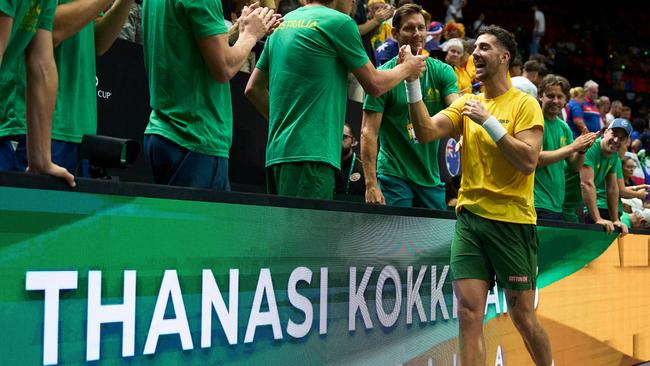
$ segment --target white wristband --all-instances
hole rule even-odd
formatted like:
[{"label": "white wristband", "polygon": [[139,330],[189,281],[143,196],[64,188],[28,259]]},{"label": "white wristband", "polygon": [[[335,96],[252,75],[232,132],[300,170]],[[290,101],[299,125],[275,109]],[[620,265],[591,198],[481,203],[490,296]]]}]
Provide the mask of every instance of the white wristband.
[{"label": "white wristband", "polygon": [[506,130],[496,118],[491,115],[483,124],[482,126],[491,137],[495,143],[499,141],[503,136],[507,134]]},{"label": "white wristband", "polygon": [[416,103],[421,100],[422,100],[422,94],[420,86],[420,82],[419,77],[418,79],[411,81],[405,81],[407,94],[407,103],[411,104]]}]

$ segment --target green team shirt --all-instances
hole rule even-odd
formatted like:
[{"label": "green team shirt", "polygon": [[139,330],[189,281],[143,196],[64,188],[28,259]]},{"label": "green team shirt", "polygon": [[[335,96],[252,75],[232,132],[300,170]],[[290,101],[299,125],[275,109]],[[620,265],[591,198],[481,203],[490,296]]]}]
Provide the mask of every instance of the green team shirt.
[{"label": "green team shirt", "polygon": [[0,0],[0,11],[13,19],[13,24],[0,69],[0,137],[25,133],[25,127],[14,117],[19,113],[24,114],[24,107],[21,111],[14,108],[18,95],[24,95],[25,91],[24,82],[22,88],[19,80],[25,78],[25,71],[24,60],[25,50],[38,30],[41,29],[51,32],[52,30],[57,0]]},{"label": "green team shirt", "polygon": [[223,15],[221,1],[205,0],[158,0],[143,2],[142,19],[144,38],[144,59],[149,82],[151,114],[145,134],[154,134],[162,136],[191,151],[212,156],[228,157],[232,139],[232,108],[229,82],[219,83],[213,79],[197,45],[197,39],[227,33]]},{"label": "green team shirt", "polygon": [[[536,169],[535,174],[534,197],[535,203],[535,207],[559,213],[561,212],[565,194],[565,170],[568,164],[563,160],[558,162]],[[566,123],[557,117],[553,120],[544,119],[544,129],[542,151],[554,151],[571,144],[573,140],[572,132]]]},{"label": "green team shirt", "polygon": [[[54,49],[54,55],[57,67],[59,82],[56,104],[52,124],[52,138],[61,141],[76,143],[80,143],[84,134],[96,134],[97,128],[96,70],[96,61],[94,30],[94,22],[91,22],[74,35],[64,41]],[[22,126],[21,134],[26,133],[25,102],[24,95],[23,91],[16,96],[15,108],[16,112],[14,116],[16,126]],[[24,90],[26,81],[24,77],[17,79],[19,90]],[[68,3],[72,0],[60,0],[59,4]]]},{"label": "green team shirt", "polygon": [[[600,143],[602,139],[598,139],[588,150],[586,154],[584,165],[592,168],[594,173],[594,182],[597,192],[597,207],[607,209],[606,192],[606,178],[608,174],[616,174],[617,167],[619,164],[620,159],[616,153],[609,157],[606,157],[602,155]],[[598,192],[601,190],[606,193],[601,196]]]},{"label": "green team shirt", "polygon": [[[606,186],[597,187],[597,202],[598,208],[607,209],[607,203]],[[619,157],[615,170],[617,180],[623,179],[622,162]],[[623,212],[622,202],[620,202],[620,196],[618,201],[619,215]]]},{"label": "green team shirt", "polygon": [[338,11],[322,6],[307,5],[284,15],[284,21],[267,40],[264,50],[256,67],[269,74],[269,133],[266,154],[266,167],[280,163],[306,161],[325,162],[340,170],[341,141],[347,102],[347,76],[349,71],[359,68],[368,62],[356,24],[350,17]]},{"label": "green team shirt", "polygon": [[[394,176],[410,181],[422,186],[431,187],[441,185],[438,161],[438,140],[425,144],[418,143],[409,116],[405,85],[401,83],[394,88],[377,98],[367,95],[362,109],[383,113],[379,135],[379,150],[377,158],[377,173]],[[453,93],[458,93],[456,74],[450,66],[434,58],[426,58],[426,72],[419,78],[424,102],[430,115],[434,115],[446,107],[444,98]],[[380,67],[380,71],[397,67],[397,56]]]}]

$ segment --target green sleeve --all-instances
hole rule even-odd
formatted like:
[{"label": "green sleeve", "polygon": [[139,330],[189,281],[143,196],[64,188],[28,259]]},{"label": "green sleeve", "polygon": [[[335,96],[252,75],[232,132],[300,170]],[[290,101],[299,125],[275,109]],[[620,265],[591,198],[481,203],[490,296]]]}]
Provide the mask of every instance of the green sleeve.
[{"label": "green sleeve", "polygon": [[598,164],[600,160],[600,150],[599,146],[600,144],[600,140],[596,140],[592,146],[587,151],[583,165],[591,167],[594,171],[594,175],[595,173],[596,167]]},{"label": "green sleeve", "polygon": [[45,0],[43,3],[43,7],[38,24],[38,29],[42,29],[51,32],[53,28],[54,17],[57,5],[57,0]]},{"label": "green sleeve", "polygon": [[621,160],[617,155],[616,158],[617,161],[615,165],[615,170],[617,181],[618,179],[622,179],[624,178],[622,170],[622,162]]},{"label": "green sleeve", "polygon": [[[269,51],[271,38],[269,37],[262,52],[258,61],[255,67],[263,71],[268,72],[269,68],[268,61],[268,53]],[[270,36],[273,37],[273,35]]]},{"label": "green sleeve", "polygon": [[564,136],[566,139],[566,145],[564,146],[567,146],[573,143],[574,141],[573,134],[569,126],[563,121],[561,121],[562,125],[561,124],[563,131]]},{"label": "green sleeve", "polygon": [[182,7],[194,34],[197,39],[215,35],[227,33],[229,29],[225,26],[221,1],[201,0],[181,0],[178,4]]},{"label": "green sleeve", "polygon": [[[390,94],[394,92],[397,87],[403,87],[400,82],[396,87],[392,89],[378,97],[373,97],[366,93],[363,106],[363,110],[368,110],[383,113],[385,110],[386,101]],[[390,69],[395,67],[396,63],[391,60],[378,68],[379,70],[383,70]]]},{"label": "green sleeve", "polygon": [[11,18],[15,18],[17,8],[17,4],[16,0],[1,0],[0,3],[0,13],[2,13],[10,17]]},{"label": "green sleeve", "polygon": [[357,25],[351,18],[347,17],[343,24],[335,30],[335,34],[329,35],[334,47],[339,57],[343,62],[348,70],[355,70],[366,64],[369,60],[365,52],[358,29]]},{"label": "green sleeve", "polygon": [[457,77],[453,69],[450,65],[446,64],[442,64],[440,72],[440,87],[441,95],[444,97],[454,93],[459,93],[457,81]]}]

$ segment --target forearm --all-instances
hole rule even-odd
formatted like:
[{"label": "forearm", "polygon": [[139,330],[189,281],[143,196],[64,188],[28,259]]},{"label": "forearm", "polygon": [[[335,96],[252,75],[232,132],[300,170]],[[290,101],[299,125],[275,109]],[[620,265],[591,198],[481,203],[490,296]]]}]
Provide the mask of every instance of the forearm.
[{"label": "forearm", "polygon": [[373,187],[378,187],[376,167],[378,148],[377,139],[377,135],[372,135],[367,132],[362,131],[361,138],[361,156],[364,175],[366,188]]},{"label": "forearm", "polygon": [[607,191],[607,202],[608,210],[610,214],[610,221],[616,221],[619,219],[618,215],[618,211],[619,191],[616,185],[610,187],[608,184],[606,191]]},{"label": "forearm", "polygon": [[569,145],[553,151],[541,151],[539,155],[538,167],[544,167],[553,164],[571,157],[574,152],[573,148]]},{"label": "forearm", "polygon": [[526,175],[532,174],[537,166],[540,151],[533,149],[533,147],[511,135],[505,134],[496,144],[504,156],[513,166]]},{"label": "forearm", "polygon": [[588,209],[589,213],[594,221],[595,222],[599,221],[601,218],[600,214],[598,210],[596,198],[596,193],[595,186],[591,183],[587,183],[581,182],[581,193],[586,206]]},{"label": "forearm", "polygon": [[116,0],[115,2],[103,17],[98,18],[95,22],[95,47],[97,55],[101,55],[108,51],[120,33],[128,16],[134,1],[132,0]]},{"label": "forearm", "polygon": [[13,24],[13,18],[0,13],[0,65],[2,64],[2,60],[8,43],[11,31]]},{"label": "forearm", "polygon": [[380,24],[381,23],[377,20],[373,18],[368,20],[364,23],[358,25],[359,33],[363,36],[378,28]]},{"label": "forearm", "polygon": [[623,186],[621,187],[619,184],[619,192],[618,192],[621,198],[637,198],[642,200],[643,202],[646,198],[647,194],[646,190],[637,190],[629,189],[631,188],[625,186],[623,182],[622,181]]},{"label": "forearm", "polygon": [[255,37],[245,32],[240,34],[237,40],[233,46],[229,47],[225,60],[225,72],[228,80],[232,78],[241,68],[257,41]]},{"label": "forearm", "polygon": [[583,119],[574,119],[573,122],[575,125],[578,131],[579,131],[582,133],[586,131],[588,131],[588,129],[585,124]]},{"label": "forearm", "polygon": [[269,119],[269,94],[268,89],[259,87],[255,87],[250,89],[246,94],[247,97],[253,105],[258,112],[268,121]]},{"label": "forearm", "polygon": [[51,135],[52,119],[56,98],[58,86],[58,76],[56,66],[52,57],[49,61],[44,61],[32,60],[28,57],[26,64],[26,81],[27,86],[26,95],[27,143],[27,153],[29,166],[35,168],[42,168],[47,164],[51,162]]},{"label": "forearm", "polygon": [[584,153],[574,153],[571,157],[570,155],[568,162],[570,166],[574,167],[577,172],[584,163],[586,154]]},{"label": "forearm", "polygon": [[64,4],[58,5],[56,9],[52,34],[54,45],[55,47],[68,38],[74,35],[91,22],[110,4],[112,0],[77,0]]}]

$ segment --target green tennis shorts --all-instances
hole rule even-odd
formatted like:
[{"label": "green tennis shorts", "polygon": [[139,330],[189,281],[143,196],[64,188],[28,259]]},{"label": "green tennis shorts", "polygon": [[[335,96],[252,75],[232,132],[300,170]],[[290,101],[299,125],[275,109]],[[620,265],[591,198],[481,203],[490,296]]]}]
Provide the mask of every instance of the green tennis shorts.
[{"label": "green tennis shorts", "polygon": [[455,235],[452,245],[450,262],[453,280],[472,278],[484,280],[493,286],[495,276],[499,287],[522,291],[535,289],[537,266],[537,250],[539,245],[536,226],[532,224],[520,224],[497,221],[484,218],[476,215],[465,209],[459,212],[455,228]]},{"label": "green tennis shorts", "polygon": [[267,193],[287,196],[326,199],[332,200],[335,188],[335,177],[336,169],[330,164],[319,162],[306,161],[304,162],[293,162],[276,164],[267,168]]}]

